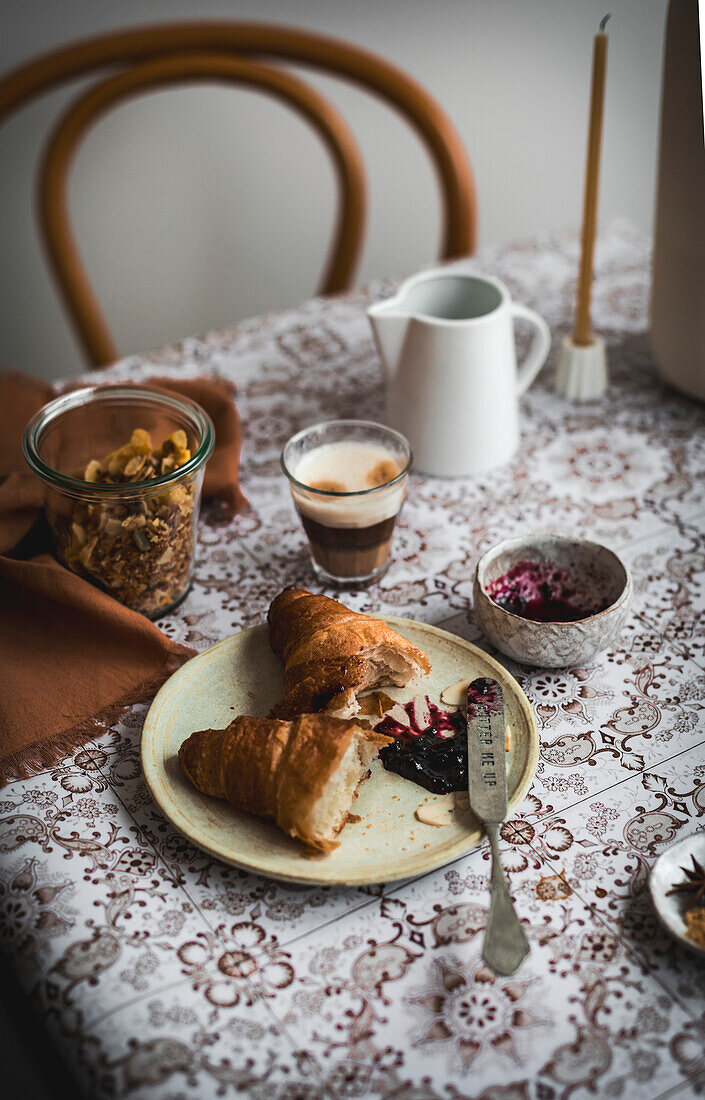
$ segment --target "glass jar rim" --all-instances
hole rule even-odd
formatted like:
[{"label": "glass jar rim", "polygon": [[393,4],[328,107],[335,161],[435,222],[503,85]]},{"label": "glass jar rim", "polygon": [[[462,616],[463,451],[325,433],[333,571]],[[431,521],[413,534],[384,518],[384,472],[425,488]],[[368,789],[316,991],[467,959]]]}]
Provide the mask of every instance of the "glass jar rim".
[{"label": "glass jar rim", "polygon": [[[378,422],[353,418],[349,419],[335,419],[319,422],[297,432],[285,443],[280,455],[281,468],[290,483],[309,493],[321,496],[343,498],[360,497],[386,490],[400,481],[409,473],[413,460],[413,454],[407,438],[396,430]],[[402,470],[392,479],[382,485],[363,489],[346,491],[318,489],[297,480],[287,468],[285,460],[285,450],[314,429],[329,428],[333,426],[380,429],[397,440],[407,453],[407,461]]]},{"label": "glass jar rim", "polygon": [[[107,383],[73,390],[54,399],[42,407],[29,421],[23,434],[22,449],[25,460],[36,475],[48,484],[77,492],[98,496],[140,493],[146,489],[157,490],[197,471],[210,457],[215,445],[215,431],[211,418],[199,404],[187,397],[136,386]],[[45,462],[39,454],[39,444],[46,429],[64,414],[82,405],[106,403],[117,398],[127,403],[139,401],[164,406],[185,416],[200,434],[200,442],[195,452],[188,461],[174,470],[146,480],[116,484],[94,483],[59,472]]]}]

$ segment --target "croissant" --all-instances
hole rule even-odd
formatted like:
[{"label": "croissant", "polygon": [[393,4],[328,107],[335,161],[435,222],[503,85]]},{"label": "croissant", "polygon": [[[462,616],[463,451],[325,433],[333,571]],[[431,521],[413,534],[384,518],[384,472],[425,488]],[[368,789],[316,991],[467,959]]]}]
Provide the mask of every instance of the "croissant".
[{"label": "croissant", "polygon": [[272,602],[268,615],[271,648],[284,665],[285,698],[271,710],[272,717],[287,718],[324,709],[341,717],[352,717],[360,708],[356,697],[362,690],[388,685],[404,686],[414,675],[429,673],[431,666],[428,656],[381,621],[350,610],[336,600],[293,587],[284,590]]},{"label": "croissant", "polygon": [[393,739],[357,724],[323,715],[306,714],[290,722],[257,717],[237,716],[226,729],[195,732],[181,745],[178,755],[182,771],[196,788],[205,794],[224,799],[240,810],[274,820],[284,831],[315,849],[326,852],[338,846],[336,837],[346,822],[359,786],[368,777],[370,764],[380,748]]}]

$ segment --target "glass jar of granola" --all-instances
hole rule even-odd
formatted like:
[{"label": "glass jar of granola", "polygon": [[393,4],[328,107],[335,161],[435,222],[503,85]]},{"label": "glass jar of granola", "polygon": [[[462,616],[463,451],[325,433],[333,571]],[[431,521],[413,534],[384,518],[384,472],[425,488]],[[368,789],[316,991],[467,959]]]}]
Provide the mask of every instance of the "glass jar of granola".
[{"label": "glass jar of granola", "polygon": [[99,586],[127,606],[153,619],[164,615],[184,599],[191,584],[200,496],[206,462],[214,447],[214,428],[203,408],[185,397],[129,386],[105,385],[71,391],[48,404],[35,415],[25,430],[22,447],[28,464],[46,485],[45,511],[53,535],[55,555],[65,566]]}]

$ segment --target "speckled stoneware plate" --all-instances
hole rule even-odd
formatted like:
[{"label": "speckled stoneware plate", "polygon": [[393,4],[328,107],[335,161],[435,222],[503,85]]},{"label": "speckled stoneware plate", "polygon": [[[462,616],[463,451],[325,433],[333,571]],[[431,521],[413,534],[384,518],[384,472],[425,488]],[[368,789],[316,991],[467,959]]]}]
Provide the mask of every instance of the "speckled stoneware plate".
[{"label": "speckled stoneware plate", "polygon": [[[229,864],[278,879],[311,884],[361,885],[408,878],[448,863],[478,845],[483,834],[469,810],[455,810],[453,823],[441,827],[422,823],[414,815],[418,805],[435,797],[419,786],[385,770],[378,759],[373,765],[371,777],[362,787],[353,808],[362,820],[348,823],[340,834],[341,845],[329,855],[309,855],[303,845],[287,836],[273,824],[239,812],[224,801],[201,795],[183,776],[177,758],[178,747],[195,730],[225,727],[237,714],[266,715],[283,694],[282,666],[270,650],[266,625],[251,628],[225,640],[188,662],[162,687],[149,710],[142,733],[141,753],[144,775],[154,799],[171,823],[201,849]],[[507,720],[512,730],[512,748],[508,755],[509,813],[525,798],[535,773],[538,756],[538,732],[530,704],[515,679],[496,661],[466,641],[436,627],[401,618],[385,617],[385,622],[429,654],[433,668],[431,674],[402,688],[384,690],[401,703],[422,693],[438,704],[442,690],[459,680],[488,675],[503,685]]]},{"label": "speckled stoneware plate", "polygon": [[698,955],[705,957],[705,949],[686,936],[683,915],[689,896],[685,894],[666,895],[674,884],[685,881],[684,867],[692,868],[692,856],[705,867],[705,830],[700,830],[669,846],[658,858],[653,866],[649,880],[649,887],[653,903],[659,918],[664,926],[682,945]]}]

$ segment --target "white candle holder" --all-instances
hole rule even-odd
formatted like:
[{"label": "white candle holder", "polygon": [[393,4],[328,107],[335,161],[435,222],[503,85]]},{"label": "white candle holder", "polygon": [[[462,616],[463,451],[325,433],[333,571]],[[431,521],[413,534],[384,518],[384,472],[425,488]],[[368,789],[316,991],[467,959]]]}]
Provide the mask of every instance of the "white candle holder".
[{"label": "white candle holder", "polygon": [[566,335],[563,339],[555,375],[554,386],[556,392],[569,399],[578,402],[595,400],[603,396],[606,391],[608,378],[605,342],[601,337],[593,336],[590,345],[576,345],[572,336]]}]

